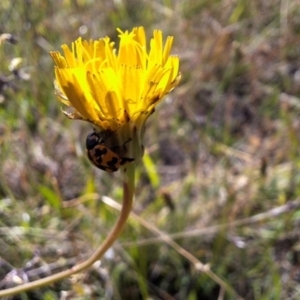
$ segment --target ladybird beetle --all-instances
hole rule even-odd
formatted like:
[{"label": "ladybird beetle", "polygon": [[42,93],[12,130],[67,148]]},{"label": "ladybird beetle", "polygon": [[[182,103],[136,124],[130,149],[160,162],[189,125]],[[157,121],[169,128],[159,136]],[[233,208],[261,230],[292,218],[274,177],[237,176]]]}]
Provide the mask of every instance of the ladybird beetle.
[{"label": "ladybird beetle", "polygon": [[105,145],[99,133],[93,132],[87,136],[86,141],[86,149],[87,155],[91,163],[100,169],[110,173],[117,171],[120,167],[134,160],[133,158],[122,157],[111,149]]}]

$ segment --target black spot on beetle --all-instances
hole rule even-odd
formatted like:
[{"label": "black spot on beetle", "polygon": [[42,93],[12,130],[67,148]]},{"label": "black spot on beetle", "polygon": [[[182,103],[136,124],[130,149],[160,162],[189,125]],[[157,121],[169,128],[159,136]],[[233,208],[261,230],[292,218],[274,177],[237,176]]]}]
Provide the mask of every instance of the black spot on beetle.
[{"label": "black spot on beetle", "polygon": [[107,166],[115,168],[115,165],[119,162],[119,158],[115,156],[116,157],[112,157],[112,159],[106,163],[107,165]]},{"label": "black spot on beetle", "polygon": [[100,148],[100,150],[98,146],[96,149],[95,147],[95,154],[98,158],[98,156],[101,157],[101,156],[106,154],[108,152],[107,148],[103,147]]}]

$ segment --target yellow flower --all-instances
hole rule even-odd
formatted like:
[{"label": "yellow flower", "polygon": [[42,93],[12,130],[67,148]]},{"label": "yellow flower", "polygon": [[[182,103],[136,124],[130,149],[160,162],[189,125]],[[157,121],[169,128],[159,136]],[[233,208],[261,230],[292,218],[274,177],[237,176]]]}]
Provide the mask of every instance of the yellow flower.
[{"label": "yellow flower", "polygon": [[[97,40],[86,41],[80,38],[73,42],[71,49],[66,45],[62,46],[64,56],[56,51],[50,53],[55,63],[56,92],[60,101],[75,109],[72,113],[64,112],[69,118],[83,120],[91,122],[98,132],[107,132],[113,135],[107,143],[113,146],[117,143],[121,145],[129,139],[133,141],[134,146],[129,149],[130,155],[136,159],[142,156],[142,141],[144,130],[144,124],[162,98],[178,84],[180,78],[179,67],[179,57],[170,55],[173,37],[168,37],[164,46],[162,32],[154,29],[148,52],[147,49],[145,32],[143,27],[135,27],[131,32],[118,30],[120,39],[119,48],[117,52],[112,41],[107,37]],[[141,149],[134,151],[135,146]]]}]

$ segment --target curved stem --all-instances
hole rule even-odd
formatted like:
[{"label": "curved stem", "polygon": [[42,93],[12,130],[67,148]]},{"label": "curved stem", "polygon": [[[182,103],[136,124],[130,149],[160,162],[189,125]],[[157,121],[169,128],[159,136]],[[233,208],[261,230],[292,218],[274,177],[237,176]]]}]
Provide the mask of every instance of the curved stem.
[{"label": "curved stem", "polygon": [[132,208],[134,189],[134,182],[135,164],[129,164],[126,169],[123,170],[123,198],[122,209],[119,217],[115,225],[104,241],[94,253],[86,260],[76,265],[69,269],[47,277],[15,287],[0,291],[0,297],[12,295],[24,292],[33,289],[47,285],[89,268],[98,260],[102,257],[107,250],[111,247],[114,242],[118,237],[122,231],[125,225]]}]

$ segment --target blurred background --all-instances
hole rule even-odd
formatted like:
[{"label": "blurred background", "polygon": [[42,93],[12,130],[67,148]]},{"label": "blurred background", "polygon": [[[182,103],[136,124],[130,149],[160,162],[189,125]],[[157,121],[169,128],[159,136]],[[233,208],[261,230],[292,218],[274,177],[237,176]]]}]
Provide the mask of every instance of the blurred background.
[{"label": "blurred background", "polygon": [[[86,39],[108,36],[118,42],[116,27],[128,31],[137,26],[145,26],[149,38],[154,29],[162,29],[165,35],[175,36],[173,54],[180,55],[182,79],[180,84],[162,103],[148,121],[145,142],[145,156],[137,171],[137,187],[133,214],[122,235],[101,261],[90,270],[55,284],[8,299],[201,299],[300,299],[300,245],[299,241],[300,201],[300,161],[299,157],[300,127],[300,2],[296,0],[190,0],[180,1],[120,0],[116,1],[68,0],[63,1],[37,0],[1,0],[0,6],[0,289],[12,285],[10,274],[17,274],[20,281],[33,280],[62,270],[87,257],[103,240],[117,219],[118,211],[113,204],[122,200],[121,178],[118,173],[112,175],[92,167],[85,155],[85,138],[92,129],[88,123],[68,120],[60,111],[62,106],[55,98],[53,84],[53,64],[48,51],[59,50],[62,43],[69,44],[80,35]],[[199,271],[193,260],[205,265],[205,270]],[[192,259],[187,255],[177,249],[185,249]],[[182,248],[174,247],[169,238]]]}]

